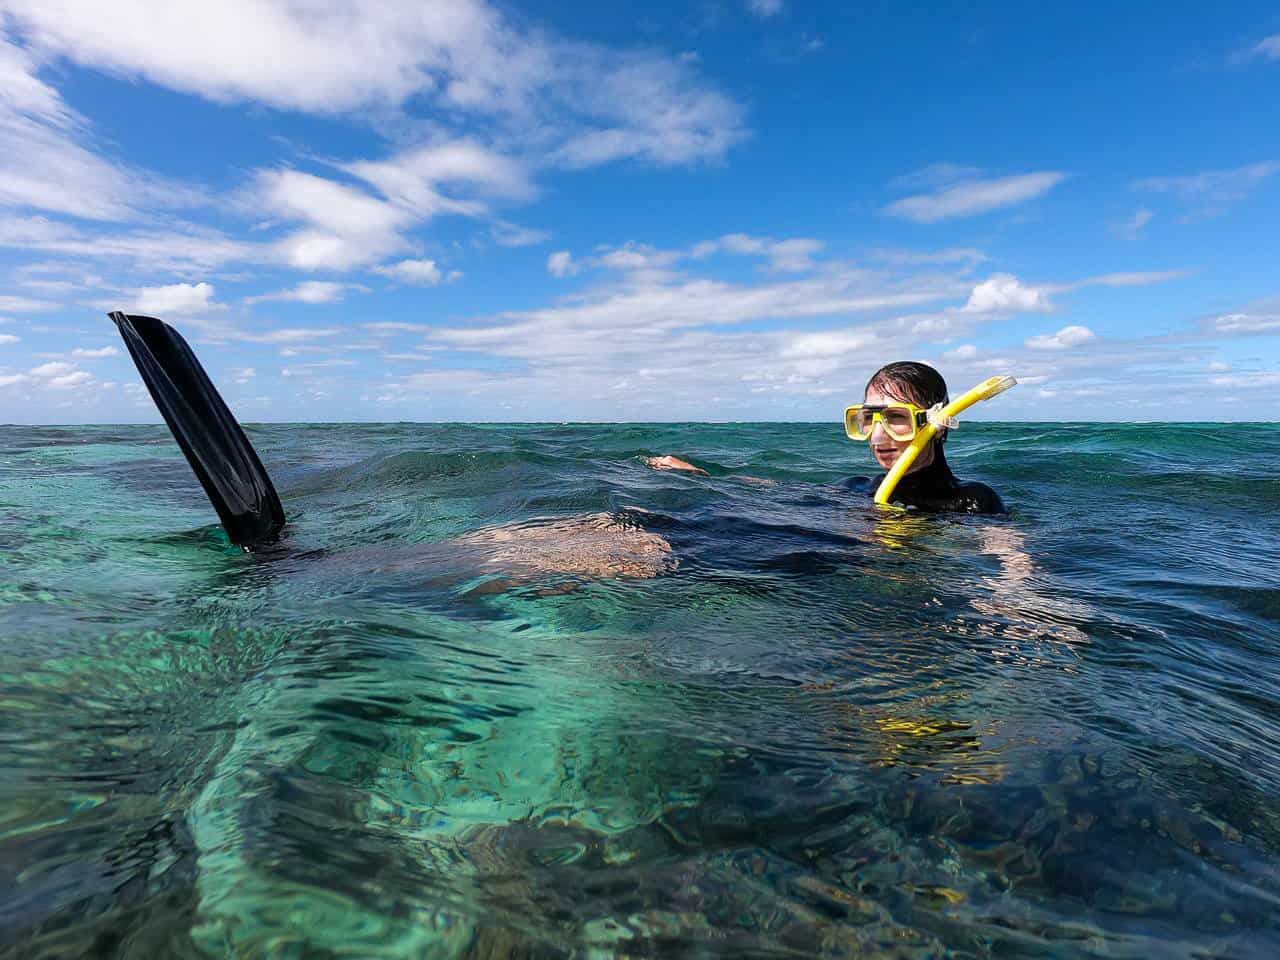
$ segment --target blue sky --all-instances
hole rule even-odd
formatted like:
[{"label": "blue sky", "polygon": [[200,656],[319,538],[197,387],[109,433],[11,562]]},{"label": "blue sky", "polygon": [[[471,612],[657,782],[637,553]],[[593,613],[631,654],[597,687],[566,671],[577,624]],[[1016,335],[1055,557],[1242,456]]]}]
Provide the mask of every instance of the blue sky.
[{"label": "blue sky", "polygon": [[977,3],[926,11],[895,3],[805,4],[783,0],[634,5],[380,2],[116,0],[109,11],[88,0],[0,0],[0,422],[133,422],[159,419],[103,311],[121,309],[159,316],[184,331],[238,416],[251,420],[835,420],[879,364],[904,357],[934,362],[957,392],[993,373],[1014,373],[1022,384],[974,414],[987,419],[1280,419],[1280,13],[1273,3],[1126,5]]}]

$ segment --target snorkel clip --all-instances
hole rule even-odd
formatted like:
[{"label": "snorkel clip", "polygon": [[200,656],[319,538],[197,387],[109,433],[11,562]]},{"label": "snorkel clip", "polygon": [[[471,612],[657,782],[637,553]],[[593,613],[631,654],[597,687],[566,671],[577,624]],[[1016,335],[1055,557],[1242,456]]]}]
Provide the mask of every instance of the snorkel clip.
[{"label": "snorkel clip", "polygon": [[940,402],[935,404],[926,411],[926,421],[937,430],[946,429],[953,429],[959,426],[958,418],[946,415],[944,404]]}]

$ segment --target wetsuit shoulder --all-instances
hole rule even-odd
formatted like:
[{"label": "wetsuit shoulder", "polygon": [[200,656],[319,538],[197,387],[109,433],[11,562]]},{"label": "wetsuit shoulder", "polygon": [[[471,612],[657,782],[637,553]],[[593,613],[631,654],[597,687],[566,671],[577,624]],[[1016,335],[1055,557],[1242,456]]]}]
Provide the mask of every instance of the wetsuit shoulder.
[{"label": "wetsuit shoulder", "polygon": [[1008,511],[1000,496],[990,487],[978,481],[957,482],[955,494],[955,509],[972,513],[989,514],[1006,514]]},{"label": "wetsuit shoulder", "polygon": [[852,492],[873,495],[883,475],[874,478],[860,475],[852,476],[836,482],[835,486]]}]

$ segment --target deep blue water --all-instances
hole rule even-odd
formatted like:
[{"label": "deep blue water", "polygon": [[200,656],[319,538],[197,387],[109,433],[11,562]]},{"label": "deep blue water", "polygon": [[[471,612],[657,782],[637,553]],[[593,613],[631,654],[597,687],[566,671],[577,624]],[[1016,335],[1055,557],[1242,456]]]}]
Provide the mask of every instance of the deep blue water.
[{"label": "deep blue water", "polygon": [[[882,510],[833,482],[873,468],[867,452],[829,425],[276,425],[249,429],[291,516],[281,549],[251,556],[232,548],[164,427],[0,427],[0,956],[535,957],[687,956],[1272,958],[1280,943],[1280,426],[965,424],[947,446],[957,474],[994,485],[1013,510],[1008,518],[930,516]],[[676,452],[710,471],[710,478],[653,472],[643,460]]]}]

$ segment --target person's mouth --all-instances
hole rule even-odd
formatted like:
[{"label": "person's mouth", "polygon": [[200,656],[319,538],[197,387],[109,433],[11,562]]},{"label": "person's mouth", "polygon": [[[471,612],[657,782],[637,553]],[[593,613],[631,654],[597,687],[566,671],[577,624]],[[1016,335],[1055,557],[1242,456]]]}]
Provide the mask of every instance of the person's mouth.
[{"label": "person's mouth", "polygon": [[873,453],[877,460],[893,460],[896,456],[896,449],[891,447],[874,446]]}]

